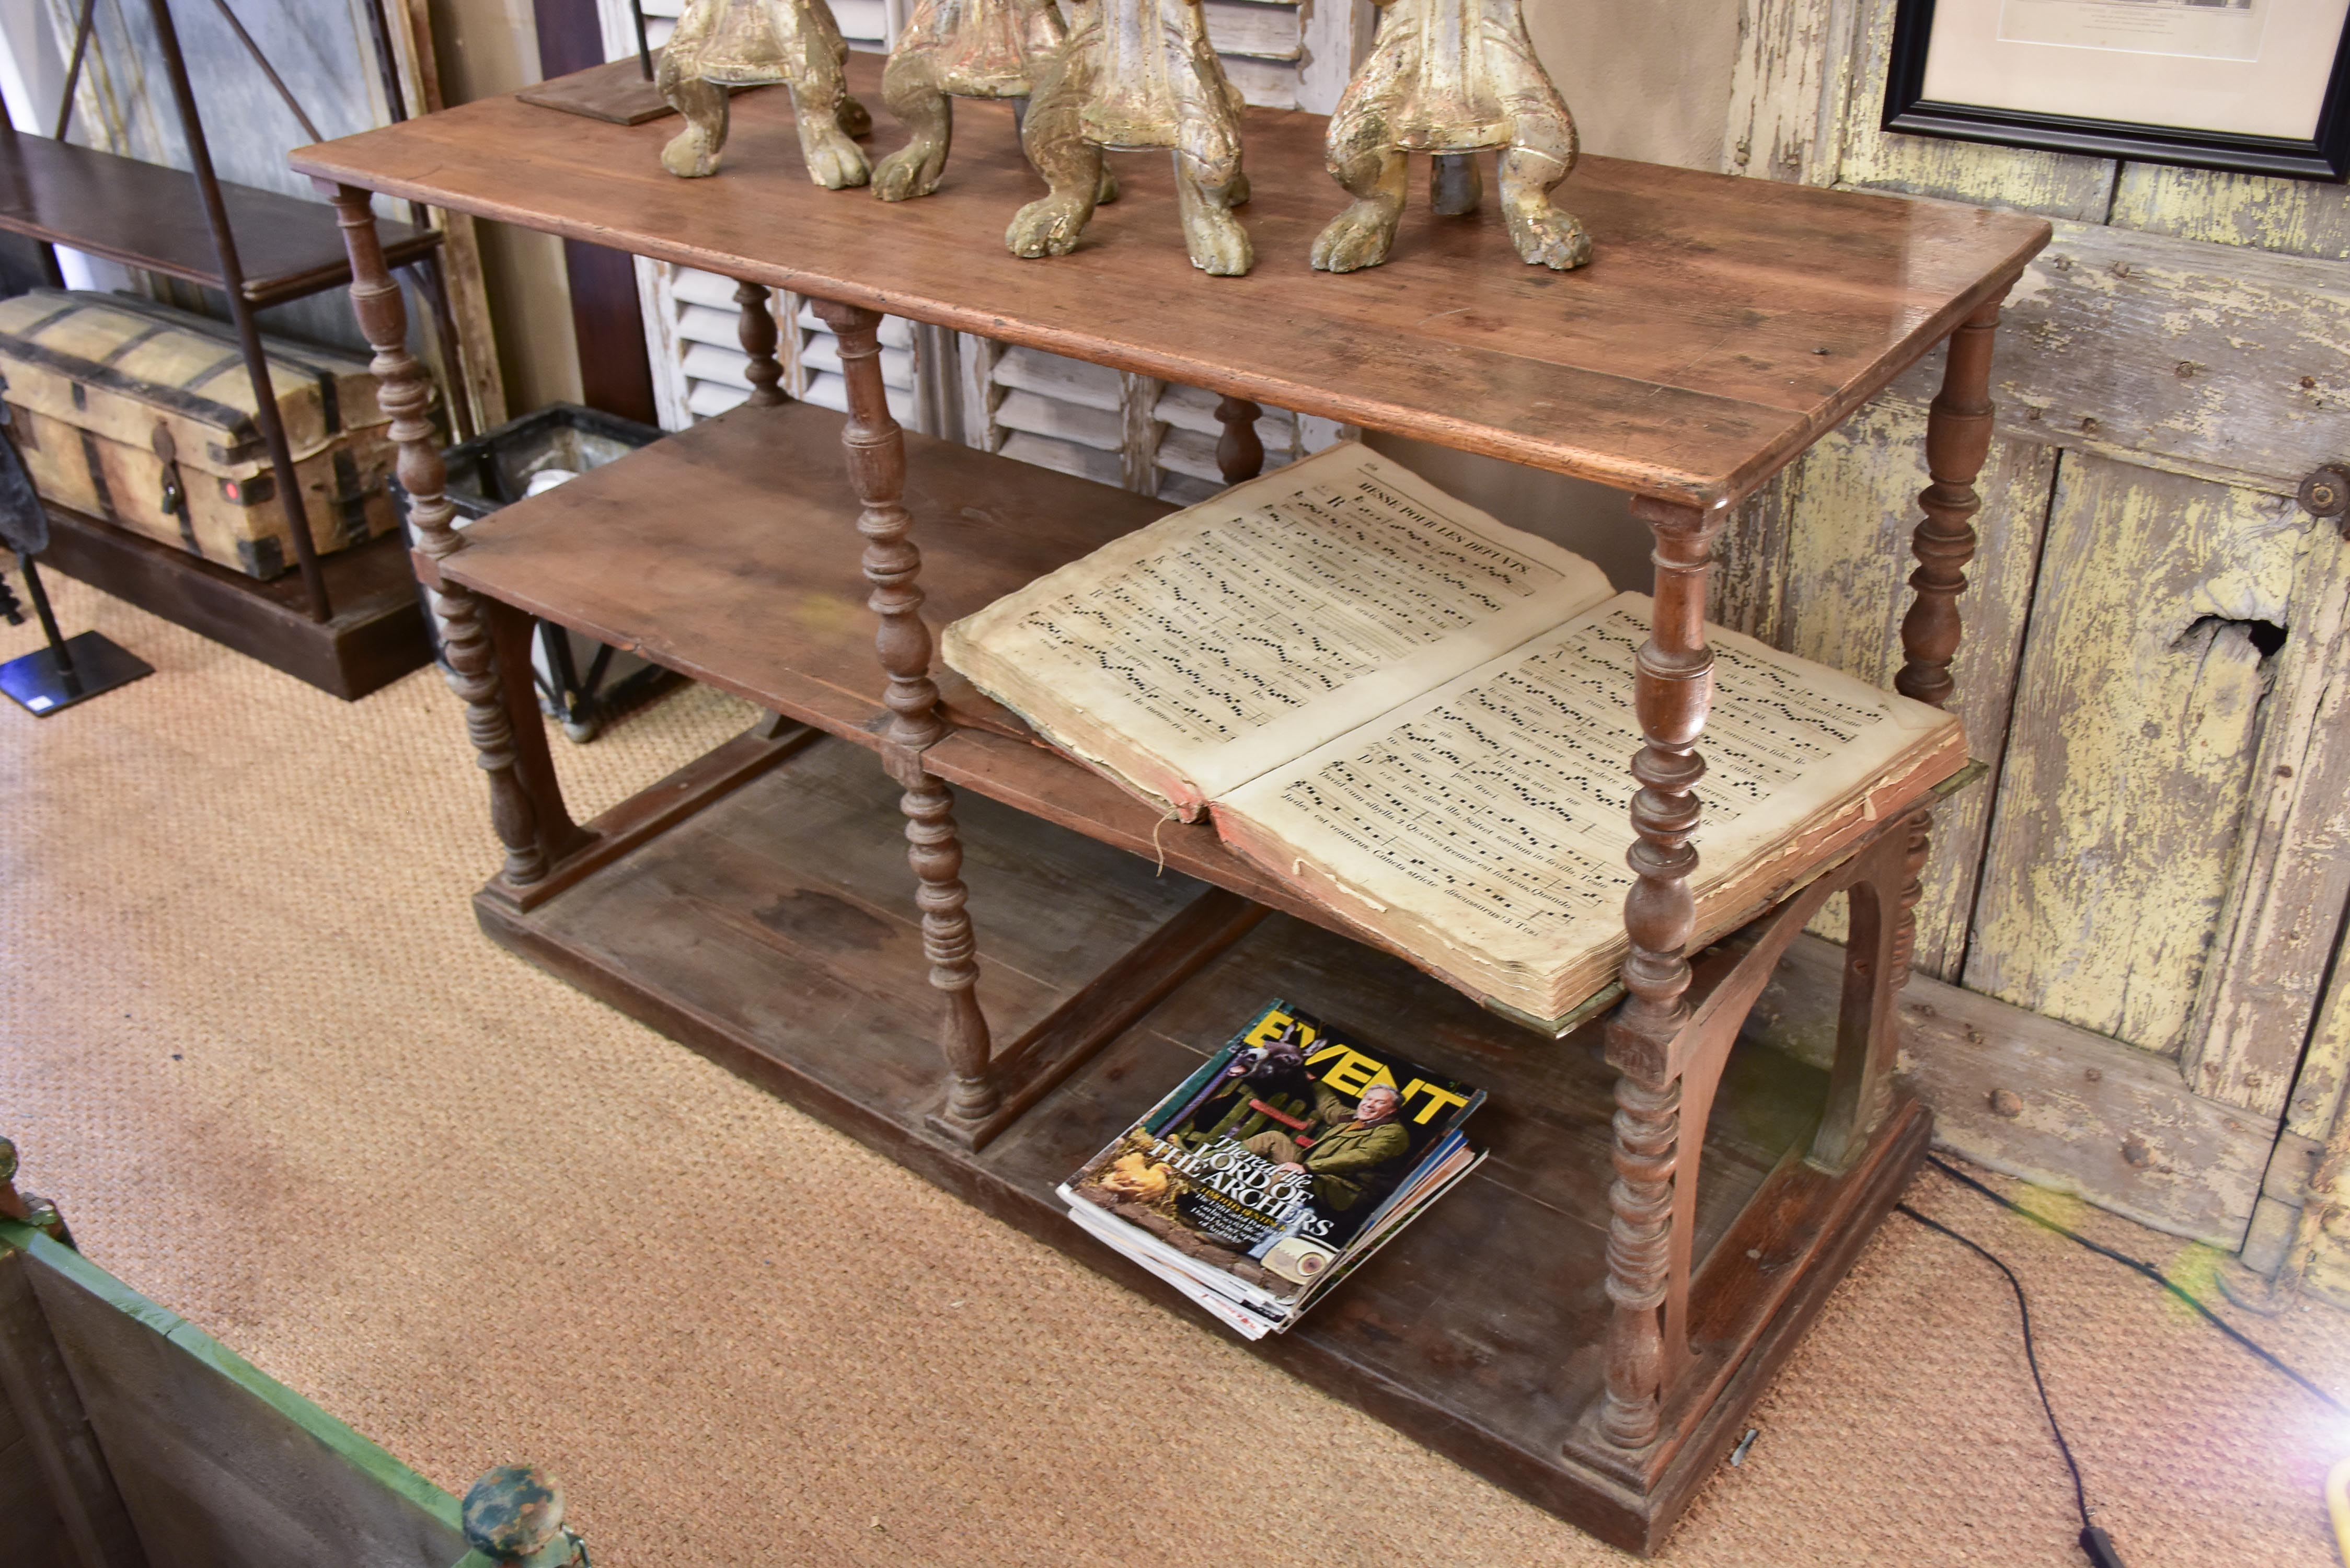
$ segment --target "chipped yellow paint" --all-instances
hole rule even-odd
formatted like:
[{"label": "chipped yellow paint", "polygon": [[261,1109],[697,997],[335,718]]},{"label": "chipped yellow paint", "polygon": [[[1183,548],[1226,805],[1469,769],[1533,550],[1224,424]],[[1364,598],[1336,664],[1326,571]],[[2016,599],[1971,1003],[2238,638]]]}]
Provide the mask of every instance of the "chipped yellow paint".
[{"label": "chipped yellow paint", "polygon": [[[1928,481],[1923,462],[1926,414],[1911,404],[1887,398],[1866,408],[1808,453],[1789,490],[1785,579],[1793,587],[1775,624],[1781,647],[1887,687],[1903,662],[1898,625],[1909,604],[1910,535],[1921,516],[1916,498]],[[1996,767],[2003,747],[2014,670],[2040,547],[2039,532],[2056,454],[2042,445],[1998,440],[1977,485],[1986,503],[1978,519],[1981,541],[1960,607],[1966,631],[1955,666],[1952,709],[1966,723],[1971,754]],[[1990,788],[1979,785],[1950,801],[1937,814],[1933,850],[1923,880],[1927,894],[1918,909],[1918,970],[1950,979],[1962,954],[1989,813]],[[1840,901],[1812,929],[1838,940],[1843,935]]]},{"label": "chipped yellow paint", "polygon": [[2297,1281],[2303,1289],[2341,1306],[2350,1307],[2350,1116],[2339,1116],[2310,1187],[2295,1235],[2280,1273],[2283,1279]]},{"label": "chipped yellow paint", "polygon": [[2350,1100],[2345,1087],[2350,1087],[2350,965],[2337,965],[2326,998],[2319,1012],[2305,1057],[2294,1084],[2284,1126],[2288,1133],[2322,1141],[2343,1121],[2343,1111]]},{"label": "chipped yellow paint", "polygon": [[1968,201],[2092,223],[2105,220],[2116,166],[2108,160],[1886,132],[1880,130],[1896,0],[1861,0],[1862,12],[1849,67],[1852,79],[1837,181],[1845,185]]},{"label": "chipped yellow paint", "polygon": [[1790,4],[1783,0],[1742,0],[1740,19],[1740,48],[1733,64],[1730,110],[1722,154],[1723,171],[1816,185],[1835,183],[1843,151],[1843,133],[1852,75],[1847,66],[1859,0],[1831,0]]},{"label": "chipped yellow paint", "polygon": [[2241,620],[2283,623],[2308,527],[2291,504],[2240,490],[2071,453],[2059,472],[1964,975],[1968,987],[2154,1051],[2177,1053],[2192,1014],[2253,786],[2253,764],[2269,674]]},{"label": "chipped yellow paint", "polygon": [[[1743,0],[1724,164],[1737,172],[2022,207],[2058,219],[2059,236],[2012,294],[1997,369],[2002,437],[2042,446],[2040,493],[2020,472],[2008,503],[2050,523],[2045,570],[2013,591],[2036,601],[1979,892],[1967,984],[2159,1051],[2178,1051],[2189,1087],[2258,1116],[2277,1116],[2328,956],[2327,927],[2350,867],[2349,753],[2350,645],[2334,602],[2350,566],[2304,552],[2295,578],[2287,497],[2309,468],[2350,453],[2350,190],[2333,186],[1882,134],[1878,128],[1895,0]],[[1742,628],[1868,675],[1884,672],[1886,618],[1900,597],[1887,525],[1908,505],[1916,459],[1895,441],[1919,420],[1933,378],[1924,366],[1895,385],[1908,412],[1877,407],[1752,504],[1732,535],[1746,575],[1725,585],[1721,608]],[[2342,1106],[2350,1069],[2350,964],[2340,966],[2285,1116],[2306,1137],[2333,1133],[2343,1189],[2330,1210],[2314,1204],[2303,1258],[2350,1303],[2350,1163]],[[1945,811],[1919,935],[1926,971],[1951,892],[1971,879],[1947,861],[1969,801]],[[2195,622],[2205,616],[2289,627],[2284,651],[2264,670],[2241,631]],[[1982,630],[1979,583],[1959,669],[1962,706]],[[1960,957],[1964,911],[1951,911],[1940,962]],[[1983,752],[1985,711],[1970,711],[1970,736]]]},{"label": "chipped yellow paint", "polygon": [[2350,259],[2350,187],[2144,163],[2124,164],[2117,179],[2108,222],[2115,227],[2236,246],[2335,260]]},{"label": "chipped yellow paint", "polygon": [[2318,1034],[2296,1088],[2294,1072],[2319,1002],[2329,957],[2340,940],[2340,915],[2350,897],[2350,546],[2332,526],[2311,523],[2286,622],[2290,635],[2280,655],[2253,774],[2260,785],[2213,955],[2212,971],[2180,1062],[2195,1091],[2272,1116],[2285,1110],[2290,1091],[2313,1139],[2322,1139],[2333,1117],[2315,1102],[2338,1090],[2338,1062]]}]

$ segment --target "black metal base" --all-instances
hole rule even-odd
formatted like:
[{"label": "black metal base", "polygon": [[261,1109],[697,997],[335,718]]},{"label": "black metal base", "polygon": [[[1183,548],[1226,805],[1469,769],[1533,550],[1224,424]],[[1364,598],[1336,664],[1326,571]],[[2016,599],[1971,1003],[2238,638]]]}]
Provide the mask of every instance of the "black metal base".
[{"label": "black metal base", "polygon": [[55,649],[44,648],[0,665],[0,691],[36,716],[46,716],[153,673],[152,667],[97,631],[88,631],[67,639],[65,646],[72,668],[61,670]]}]

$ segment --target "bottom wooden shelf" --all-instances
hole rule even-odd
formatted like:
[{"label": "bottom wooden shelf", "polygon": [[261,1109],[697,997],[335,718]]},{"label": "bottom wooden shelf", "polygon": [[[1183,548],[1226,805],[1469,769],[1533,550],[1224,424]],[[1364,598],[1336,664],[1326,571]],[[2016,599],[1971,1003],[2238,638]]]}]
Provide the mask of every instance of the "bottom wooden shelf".
[{"label": "bottom wooden shelf", "polygon": [[396,532],[324,557],[321,564],[333,613],[325,623],[309,619],[300,576],[292,572],[265,583],[70,509],[50,504],[51,541],[40,562],[348,701],[362,697],[430,661],[432,654],[417,587],[402,537]]},{"label": "bottom wooden shelf", "polygon": [[[1923,1155],[1929,1117],[1906,1096],[1847,1174],[1830,1178],[1799,1158],[1825,1097],[1826,1075],[1754,1045],[1734,1052],[1706,1138],[1698,1191],[1693,1342],[1702,1407],[1668,1409],[1666,1441],[1632,1467],[1593,1451],[1586,1417],[1602,1393],[1613,1079],[1594,1026],[1555,1042],[1538,1040],[1399,961],[1279,913],[1244,929],[976,1153],[931,1129],[943,1076],[894,786],[860,746],[819,739],[526,910],[494,886],[475,900],[484,929],[511,950],[779,1095],[1068,1255],[1187,1314],[1198,1310],[1093,1241],[1068,1221],[1053,1189],[1266,999],[1283,995],[1492,1093],[1470,1131],[1493,1151],[1488,1164],[1289,1334],[1257,1345],[1258,1354],[1618,1546],[1651,1551],[1742,1428],[1743,1417]],[[985,1005],[1002,1051],[1201,899],[1230,898],[1118,849],[971,794],[957,799]],[[645,816],[624,805],[606,826]]]}]

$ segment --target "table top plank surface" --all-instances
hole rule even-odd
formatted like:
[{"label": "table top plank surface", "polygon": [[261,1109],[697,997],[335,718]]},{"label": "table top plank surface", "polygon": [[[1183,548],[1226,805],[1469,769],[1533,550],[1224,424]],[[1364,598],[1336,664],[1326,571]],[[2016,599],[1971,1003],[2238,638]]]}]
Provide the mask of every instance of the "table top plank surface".
[{"label": "table top plank surface", "polygon": [[[0,228],[218,290],[224,286],[199,190],[192,173],[81,146],[24,134],[0,135]],[[258,306],[281,303],[348,281],[348,267],[334,211],[325,203],[224,182],[222,192],[240,255],[246,299]],[[392,265],[402,265],[423,255],[439,241],[439,234],[381,219],[379,227]]]},{"label": "table top plank surface", "polygon": [[[1001,243],[1011,215],[1045,188],[1021,158],[1006,106],[958,100],[956,145],[940,192],[919,201],[884,205],[862,189],[828,192],[806,180],[784,91],[737,95],[723,169],[705,181],[675,179],[657,161],[678,119],[615,126],[501,97],[295,152],[294,167],[312,175],[778,286],[1703,506],[1748,493],[2009,284],[2051,234],[2045,221],[2020,214],[1589,157],[1555,194],[1595,234],[1596,261],[1564,275],[1517,260],[1490,191],[1478,215],[1441,219],[1429,213],[1419,177],[1389,263],[1348,275],[1315,273],[1306,261],[1313,237],[1347,200],[1324,170],[1320,116],[1252,109],[1243,128],[1254,198],[1242,212],[1259,259],[1245,278],[1208,277],[1185,257],[1169,161],[1157,153],[1114,157],[1124,193],[1099,212],[1070,256],[1022,261]],[[879,106],[878,59],[852,57],[851,86]],[[876,160],[905,139],[885,109],[868,151]]]}]

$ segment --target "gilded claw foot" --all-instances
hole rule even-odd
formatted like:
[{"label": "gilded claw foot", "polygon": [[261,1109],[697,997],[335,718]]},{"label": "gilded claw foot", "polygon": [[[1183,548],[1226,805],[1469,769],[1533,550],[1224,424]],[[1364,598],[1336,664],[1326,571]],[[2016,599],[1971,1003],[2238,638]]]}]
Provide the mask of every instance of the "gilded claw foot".
[{"label": "gilded claw foot", "polygon": [[[1253,264],[1253,245],[1238,219],[1230,212],[1226,192],[1209,192],[1178,172],[1179,205],[1190,255],[1194,265],[1211,275],[1244,275]],[[1244,177],[1235,176],[1244,192]]]},{"label": "gilded claw foot", "polygon": [[830,191],[867,184],[871,173],[864,153],[837,124],[811,111],[798,112],[799,135],[805,161],[811,181]]},{"label": "gilded claw foot", "polygon": [[688,127],[665,145],[660,155],[662,164],[671,174],[682,178],[702,178],[715,173],[719,168],[723,148],[723,136],[714,136],[703,127],[690,121]]},{"label": "gilded claw foot", "polygon": [[945,167],[948,150],[945,145],[919,138],[873,167],[871,179],[873,194],[881,201],[895,202],[924,197],[935,191]]},{"label": "gilded claw foot", "polygon": [[1592,243],[1586,231],[1575,217],[1550,204],[1545,194],[1536,194],[1529,201],[1510,199],[1506,192],[1503,207],[1512,241],[1524,261],[1560,271],[1573,270],[1591,261]]},{"label": "gilded claw foot", "polygon": [[1069,254],[1076,246],[1091,214],[1089,202],[1055,194],[1030,202],[1016,213],[1005,234],[1006,245],[1016,257],[1032,258]]},{"label": "gilded claw foot", "polygon": [[1380,265],[1388,258],[1400,218],[1400,203],[1373,198],[1357,201],[1324,228],[1315,240],[1311,254],[1311,265],[1317,270],[1342,274]]},{"label": "gilded claw foot", "polygon": [[718,171],[729,129],[729,99],[725,88],[691,78],[680,79],[665,74],[660,85],[664,99],[683,116],[686,127],[665,145],[660,156],[664,168],[680,178],[704,178]]}]

